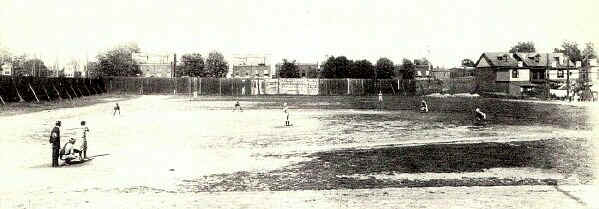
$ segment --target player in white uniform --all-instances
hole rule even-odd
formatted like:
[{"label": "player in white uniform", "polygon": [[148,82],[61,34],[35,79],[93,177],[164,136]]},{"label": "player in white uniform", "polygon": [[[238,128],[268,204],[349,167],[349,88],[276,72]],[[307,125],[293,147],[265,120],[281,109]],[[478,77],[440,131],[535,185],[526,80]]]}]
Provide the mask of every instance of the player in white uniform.
[{"label": "player in white uniform", "polygon": [[382,91],[379,91],[378,98],[378,107],[376,107],[380,110],[384,109],[383,108],[383,96]]},{"label": "player in white uniform", "polygon": [[289,126],[291,125],[289,119],[290,117],[287,105],[287,103],[284,103],[283,106],[283,113],[284,113],[286,118],[285,125],[285,126]]}]

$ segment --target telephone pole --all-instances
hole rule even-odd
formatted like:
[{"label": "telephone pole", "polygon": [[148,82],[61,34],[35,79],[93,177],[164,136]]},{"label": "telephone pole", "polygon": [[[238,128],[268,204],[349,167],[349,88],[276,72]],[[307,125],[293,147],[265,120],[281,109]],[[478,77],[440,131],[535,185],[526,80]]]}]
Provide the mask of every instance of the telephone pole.
[{"label": "telephone pole", "polygon": [[546,100],[549,100],[550,95],[549,84],[549,53],[546,53],[546,61],[545,82],[546,98]]},{"label": "telephone pole", "polygon": [[569,61],[570,63],[569,59],[566,59],[567,63],[567,77],[566,75],[567,79],[567,97],[569,102],[571,102],[570,93],[570,70]]},{"label": "telephone pole", "polygon": [[176,53],[174,53],[173,66],[172,76],[173,78],[176,77],[176,66],[177,60]]}]

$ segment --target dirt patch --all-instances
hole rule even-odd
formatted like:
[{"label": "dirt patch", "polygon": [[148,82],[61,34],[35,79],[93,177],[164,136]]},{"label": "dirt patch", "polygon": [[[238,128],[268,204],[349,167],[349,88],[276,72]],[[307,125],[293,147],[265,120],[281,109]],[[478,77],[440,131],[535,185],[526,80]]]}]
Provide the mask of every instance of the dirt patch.
[{"label": "dirt patch", "polygon": [[590,183],[593,178],[591,166],[590,143],[583,139],[575,139],[561,138],[544,140],[503,143],[447,144],[431,144],[418,146],[400,147],[390,147],[366,149],[348,149],[320,152],[309,155],[312,160],[302,162],[280,169],[267,172],[240,172],[207,176],[197,179],[187,180],[181,185],[184,190],[198,192],[211,191],[262,191],[303,190],[359,189],[397,187],[477,186],[538,185],[556,185],[561,179],[541,177],[517,178],[507,175],[476,177],[427,179],[408,178],[402,179],[377,178],[371,175],[368,179],[347,177],[352,175],[382,173],[392,175],[398,173],[456,173],[483,172],[487,169],[496,168],[510,168],[517,167],[549,170],[567,177],[574,175],[584,184]]}]

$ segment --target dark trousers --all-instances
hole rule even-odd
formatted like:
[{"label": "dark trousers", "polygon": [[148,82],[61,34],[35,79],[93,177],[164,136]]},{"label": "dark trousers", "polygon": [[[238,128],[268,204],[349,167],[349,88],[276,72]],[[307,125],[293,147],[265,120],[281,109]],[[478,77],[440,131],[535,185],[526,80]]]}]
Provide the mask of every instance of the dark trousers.
[{"label": "dark trousers", "polygon": [[59,149],[61,148],[57,147],[53,147],[52,150],[52,167],[59,167],[58,158],[59,160]]}]

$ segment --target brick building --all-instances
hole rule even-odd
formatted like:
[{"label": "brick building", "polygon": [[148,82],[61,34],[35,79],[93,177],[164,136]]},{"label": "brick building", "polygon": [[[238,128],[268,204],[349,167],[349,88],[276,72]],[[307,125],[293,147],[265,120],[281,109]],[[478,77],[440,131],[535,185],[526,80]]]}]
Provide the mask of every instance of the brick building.
[{"label": "brick building", "polygon": [[137,53],[133,53],[133,59],[139,64],[141,73],[145,77],[172,77],[173,65],[173,56],[166,54]]},{"label": "brick building", "polygon": [[264,65],[260,64],[258,65],[233,65],[232,68],[231,77],[234,78],[273,78],[274,75],[271,71],[271,66],[269,65]]}]

